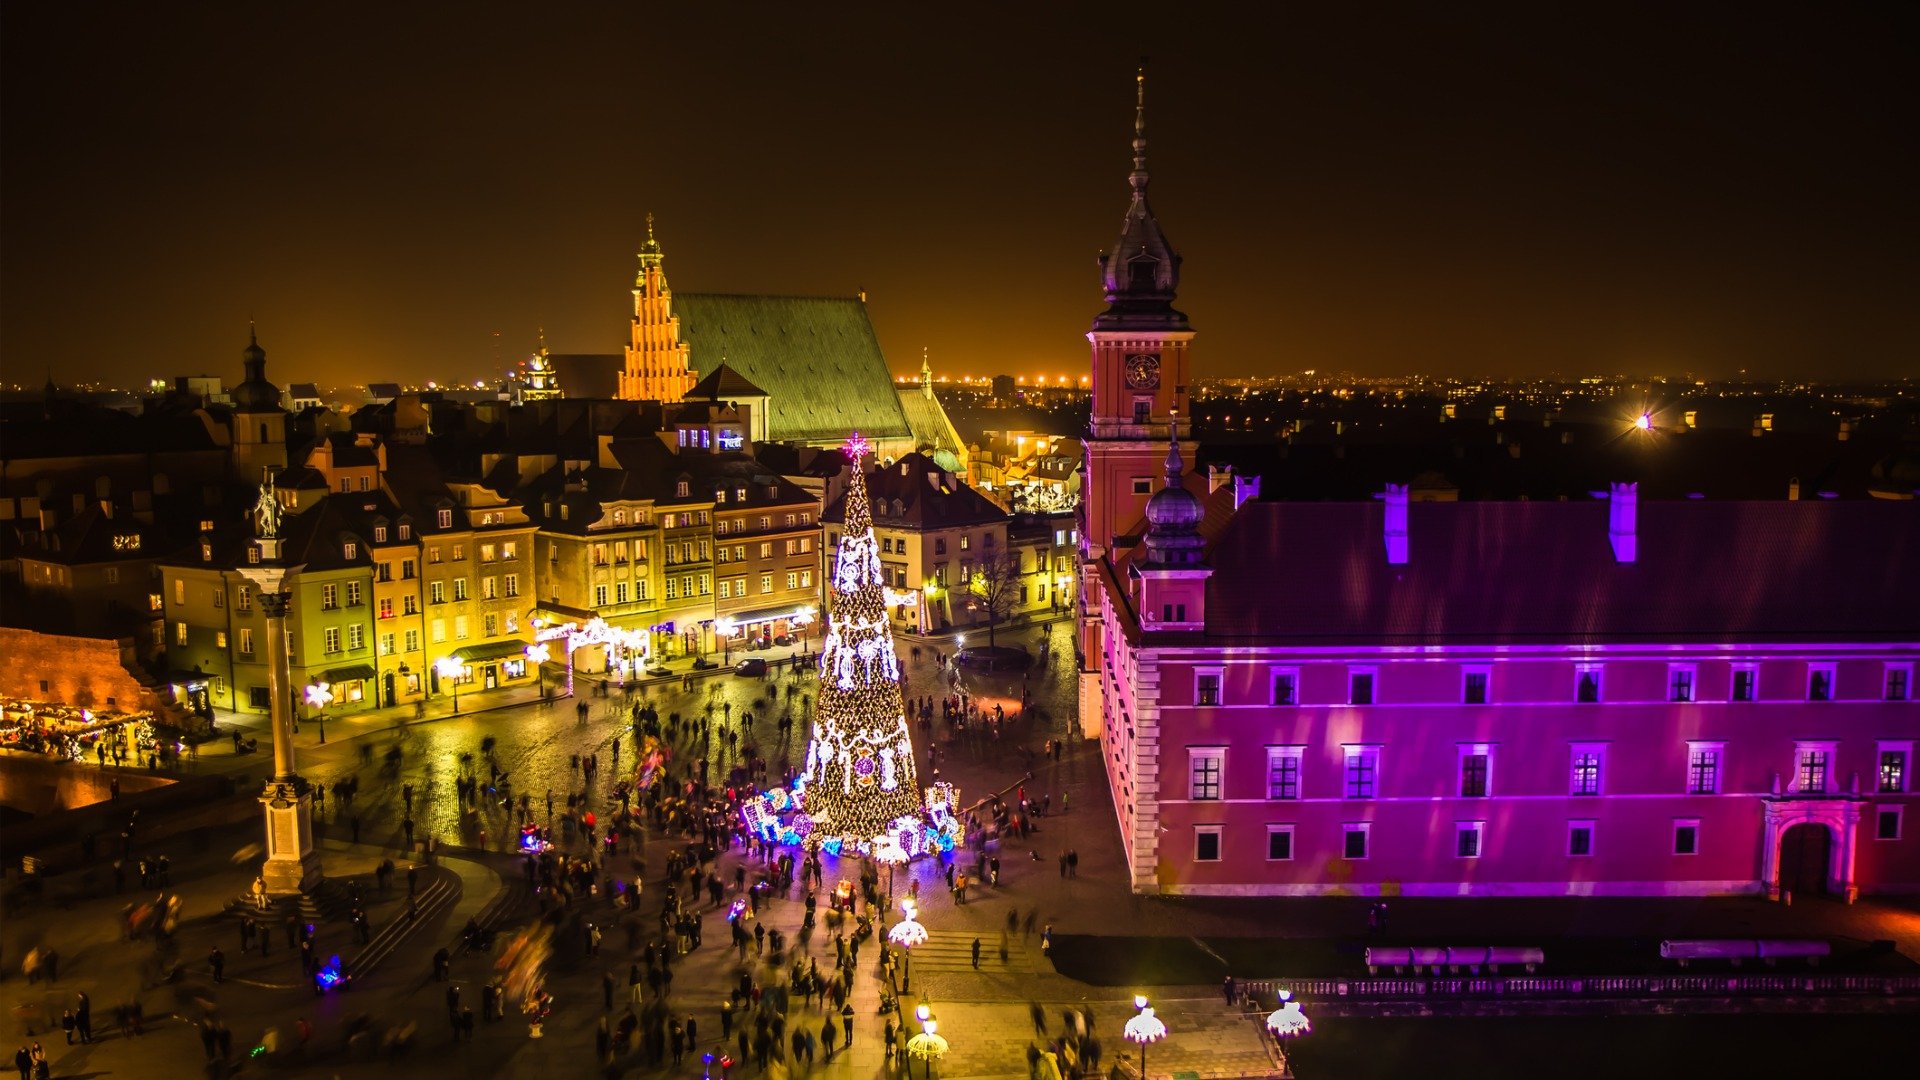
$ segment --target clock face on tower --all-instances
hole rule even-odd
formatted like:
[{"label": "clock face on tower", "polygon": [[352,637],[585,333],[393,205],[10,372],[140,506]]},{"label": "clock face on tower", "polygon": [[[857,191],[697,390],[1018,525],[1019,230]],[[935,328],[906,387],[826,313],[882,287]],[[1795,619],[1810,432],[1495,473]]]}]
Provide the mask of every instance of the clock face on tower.
[{"label": "clock face on tower", "polygon": [[1147,353],[1127,355],[1124,362],[1126,383],[1129,389],[1158,389],[1160,382],[1160,358],[1157,354]]}]

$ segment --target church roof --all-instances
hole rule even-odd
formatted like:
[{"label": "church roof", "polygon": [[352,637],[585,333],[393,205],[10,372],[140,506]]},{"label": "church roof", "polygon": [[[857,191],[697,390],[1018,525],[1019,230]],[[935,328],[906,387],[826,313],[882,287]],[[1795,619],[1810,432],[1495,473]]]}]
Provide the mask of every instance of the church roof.
[{"label": "church roof", "polygon": [[1608,505],[1603,502],[1417,502],[1408,507],[1410,556],[1405,566],[1386,562],[1382,503],[1295,503],[1254,500],[1242,506],[1208,554],[1207,629],[1196,641],[1339,644],[1845,641],[1913,640],[1920,599],[1920,503],[1888,501],[1652,501],[1638,504],[1638,561],[1616,563],[1608,539]]},{"label": "church roof", "polygon": [[694,368],[705,378],[724,365],[768,394],[768,434],[773,441],[839,442],[853,429],[874,440],[908,438],[912,434],[863,301],[852,298],[675,293],[674,308]]},{"label": "church roof", "polygon": [[[882,528],[909,529],[925,532],[1008,521],[1008,514],[955,476],[939,468],[926,454],[912,453],[866,474],[874,522]],[[845,518],[847,498],[843,493],[820,517],[824,523],[842,523]]]},{"label": "church roof", "polygon": [[898,389],[897,396],[912,434],[916,448],[943,449],[960,456],[966,450],[965,444],[937,399],[929,396],[917,387]]},{"label": "church roof", "polygon": [[766,392],[733,369],[730,365],[723,363],[702,378],[684,396],[685,400],[726,401],[749,397],[766,397]]}]

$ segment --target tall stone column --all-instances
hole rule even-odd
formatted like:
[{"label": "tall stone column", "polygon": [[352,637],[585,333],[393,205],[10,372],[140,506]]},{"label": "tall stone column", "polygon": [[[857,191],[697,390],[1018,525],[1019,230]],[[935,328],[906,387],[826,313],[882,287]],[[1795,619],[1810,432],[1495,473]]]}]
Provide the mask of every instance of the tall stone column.
[{"label": "tall stone column", "polygon": [[297,773],[293,736],[290,663],[287,645],[286,617],[292,596],[284,587],[293,569],[278,565],[279,541],[273,538],[260,539],[263,565],[243,567],[240,572],[254,585],[264,615],[274,769],[260,798],[265,816],[267,858],[262,872],[267,893],[277,897],[310,891],[323,878],[320,860],[312,839],[312,786]]}]

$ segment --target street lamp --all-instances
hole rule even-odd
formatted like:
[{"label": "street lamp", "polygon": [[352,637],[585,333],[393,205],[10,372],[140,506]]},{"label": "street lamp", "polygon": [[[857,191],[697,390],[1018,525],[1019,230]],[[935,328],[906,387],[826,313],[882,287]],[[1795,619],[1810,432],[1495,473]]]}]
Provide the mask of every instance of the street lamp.
[{"label": "street lamp", "polygon": [[888,866],[888,895],[887,906],[891,906],[894,886],[894,873],[897,866],[908,862],[910,857],[894,838],[889,836],[884,844],[877,848],[874,854],[875,860]]},{"label": "street lamp", "polygon": [[716,620],[715,627],[717,635],[721,637],[724,651],[723,662],[730,664],[731,660],[731,643],[738,628],[734,620],[728,617],[722,617]]},{"label": "street lamp", "polygon": [[544,687],[544,664],[550,659],[550,646],[544,643],[540,643],[526,646],[525,652],[529,662],[535,665],[538,679],[540,696],[543,701],[546,697]]},{"label": "street lamp", "polygon": [[903,920],[892,927],[888,932],[888,940],[902,949],[905,956],[903,975],[900,993],[910,992],[911,965],[911,949],[926,942],[928,938],[927,928],[916,920],[917,906],[912,899],[902,900]]},{"label": "street lamp", "polygon": [[1292,1077],[1290,1055],[1287,1049],[1290,1040],[1310,1031],[1310,1022],[1297,1002],[1293,1001],[1290,991],[1283,989],[1278,992],[1280,1005],[1278,1009],[1268,1015],[1265,1021],[1266,1027],[1274,1036],[1281,1046],[1283,1079]]},{"label": "street lamp", "polygon": [[324,710],[334,699],[329,683],[323,680],[309,685],[305,688],[306,703],[312,709],[319,725],[319,743],[326,743],[324,724],[325,717]]},{"label": "street lamp", "polygon": [[464,663],[455,656],[447,656],[436,662],[436,669],[442,680],[451,680],[453,687],[453,715],[459,715],[459,703],[458,699],[460,682],[465,669]]},{"label": "street lamp", "polygon": [[937,1034],[937,1021],[929,1018],[922,1021],[921,1033],[911,1037],[906,1044],[909,1056],[924,1061],[926,1065],[926,1077],[930,1079],[932,1062],[945,1054],[949,1048],[948,1041]]},{"label": "street lamp", "polygon": [[1147,1080],[1146,1062],[1148,1045],[1166,1038],[1167,1026],[1157,1018],[1145,995],[1135,995],[1136,1015],[1128,1020],[1124,1028],[1124,1038],[1140,1046],[1140,1071],[1142,1080]]}]

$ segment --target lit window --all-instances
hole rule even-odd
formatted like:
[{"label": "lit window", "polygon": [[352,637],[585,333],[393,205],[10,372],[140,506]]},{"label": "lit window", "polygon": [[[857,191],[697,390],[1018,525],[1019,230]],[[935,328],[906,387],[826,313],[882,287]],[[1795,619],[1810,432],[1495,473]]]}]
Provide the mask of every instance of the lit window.
[{"label": "lit window", "polygon": [[453,514],[451,509],[442,508],[437,511],[436,516],[436,520],[438,527],[443,529],[452,527]]},{"label": "lit window", "polygon": [[1594,796],[1600,794],[1604,751],[1604,744],[1575,744],[1572,748],[1570,793],[1577,796]]},{"label": "lit window", "polygon": [[1794,792],[1798,794],[1824,794],[1828,791],[1830,767],[1836,744],[1831,742],[1809,743],[1796,743]]},{"label": "lit window", "polygon": [[1380,752],[1378,747],[1346,747],[1344,797],[1351,799],[1369,799],[1376,797]]},{"label": "lit window", "polygon": [[1688,743],[1687,793],[1693,795],[1713,795],[1719,793],[1724,744],[1717,742],[1696,742]]},{"label": "lit window", "polygon": [[1196,704],[1202,706],[1216,706],[1221,704],[1221,688],[1222,672],[1217,671],[1204,671],[1197,674],[1195,697]]},{"label": "lit window", "polygon": [[341,644],[340,630],[334,626],[324,629],[324,651],[330,654],[339,652]]},{"label": "lit window", "polygon": [[1221,746],[1190,749],[1190,798],[1199,801],[1219,800],[1222,796],[1222,778],[1225,750]]},{"label": "lit window", "polygon": [[1300,774],[1304,746],[1271,746],[1267,748],[1268,762],[1267,797],[1274,800],[1292,800],[1300,798]]},{"label": "lit window", "polygon": [[1904,793],[1907,789],[1907,768],[1911,753],[1912,743],[1891,744],[1882,742],[1879,749],[1877,792],[1884,794]]}]

